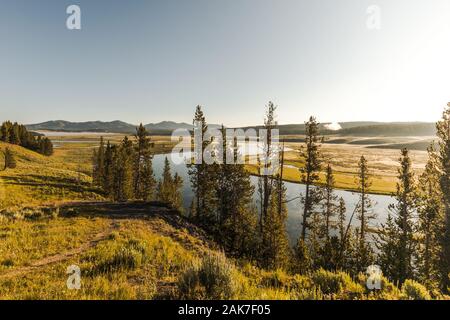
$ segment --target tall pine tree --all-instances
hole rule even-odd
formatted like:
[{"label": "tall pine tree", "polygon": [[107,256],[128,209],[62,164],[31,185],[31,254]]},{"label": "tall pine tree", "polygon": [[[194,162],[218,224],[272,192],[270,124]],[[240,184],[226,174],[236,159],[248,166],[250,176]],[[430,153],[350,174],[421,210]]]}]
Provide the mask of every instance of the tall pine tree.
[{"label": "tall pine tree", "polygon": [[414,225],[413,216],[415,204],[415,191],[413,173],[411,167],[411,161],[407,149],[401,149],[401,156],[399,160],[400,166],[398,170],[398,180],[396,194],[397,203],[388,206],[394,215],[393,219],[389,214],[387,224],[383,224],[379,234],[378,246],[380,250],[380,265],[384,274],[392,280],[401,284],[407,279],[412,279],[414,275],[413,262],[413,255],[415,246],[414,235]]},{"label": "tall pine tree", "polygon": [[359,222],[358,250],[356,260],[356,264],[355,268],[358,272],[362,272],[366,270],[366,268],[372,264],[374,260],[373,250],[368,239],[368,234],[370,221],[375,219],[377,217],[373,212],[372,207],[373,205],[368,193],[371,183],[367,160],[362,155],[358,163],[358,175],[356,181],[358,187],[357,191],[359,194],[359,200],[356,207],[356,211]]}]

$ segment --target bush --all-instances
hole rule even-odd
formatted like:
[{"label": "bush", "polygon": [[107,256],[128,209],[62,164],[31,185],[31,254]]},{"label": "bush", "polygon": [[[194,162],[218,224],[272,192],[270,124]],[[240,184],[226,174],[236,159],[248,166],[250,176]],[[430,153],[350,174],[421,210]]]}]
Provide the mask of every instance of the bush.
[{"label": "bush", "polygon": [[308,277],[297,274],[293,275],[289,275],[279,269],[278,270],[265,274],[261,280],[261,284],[266,287],[282,288],[287,290],[292,289],[298,290],[309,289],[312,287],[312,281]]},{"label": "bush", "polygon": [[195,264],[186,270],[181,276],[178,281],[178,287],[181,299],[230,299],[234,297],[238,290],[237,282],[234,277],[235,271],[234,266],[230,264],[222,253],[209,253],[204,256],[199,264]]},{"label": "bush", "polygon": [[402,289],[402,298],[406,300],[429,300],[432,298],[431,297],[428,291],[424,286],[417,282],[416,281],[407,279],[403,284]]},{"label": "bush", "polygon": [[325,295],[330,295],[331,298],[344,299],[352,299],[360,297],[364,294],[364,288],[359,284],[354,282],[350,276],[346,273],[342,272],[332,272],[321,269],[312,274],[311,278],[315,286],[319,288],[321,292]]},{"label": "bush", "polygon": [[92,276],[100,274],[105,274],[122,270],[133,270],[139,268],[144,263],[147,258],[146,249],[145,244],[135,240],[129,240],[128,242],[114,250],[112,254],[108,254],[104,252],[98,251],[93,255],[86,258],[86,260],[94,263],[94,265],[90,268],[89,275]]}]

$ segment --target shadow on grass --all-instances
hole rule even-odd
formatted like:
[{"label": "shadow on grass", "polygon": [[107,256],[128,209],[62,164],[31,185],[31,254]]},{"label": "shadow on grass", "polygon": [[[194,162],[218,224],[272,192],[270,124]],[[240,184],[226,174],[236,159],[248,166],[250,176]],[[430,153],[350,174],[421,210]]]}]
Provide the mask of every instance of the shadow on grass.
[{"label": "shadow on grass", "polygon": [[74,192],[86,191],[95,192],[101,194],[101,192],[99,189],[92,186],[91,183],[84,181],[76,181],[78,180],[73,178],[59,177],[46,176],[34,175],[19,175],[15,176],[2,176],[3,182],[6,185],[38,186],[50,187],[55,188],[62,188],[67,189]]}]

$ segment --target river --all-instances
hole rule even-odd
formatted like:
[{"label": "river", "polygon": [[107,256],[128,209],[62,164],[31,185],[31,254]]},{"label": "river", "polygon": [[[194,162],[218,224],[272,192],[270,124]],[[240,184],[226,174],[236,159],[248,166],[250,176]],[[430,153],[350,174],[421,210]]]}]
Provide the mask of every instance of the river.
[{"label": "river", "polygon": [[[184,182],[182,191],[184,207],[188,210],[194,195],[190,185],[187,167],[184,163],[180,164],[174,163],[171,159],[170,154],[155,155],[153,162],[154,172],[157,179],[161,177],[166,155],[171,163],[172,172],[177,173],[182,177]],[[299,237],[301,225],[301,218],[302,206],[299,199],[294,200],[287,203],[288,209],[287,230],[291,244],[294,244]],[[393,202],[392,196],[378,195],[370,195],[373,205],[373,210],[377,215],[377,219],[372,222],[372,226],[375,226],[381,222],[384,222],[387,216],[389,204]],[[358,194],[348,191],[340,190],[336,190],[335,194],[345,200],[347,212],[347,220],[349,220],[358,201]],[[297,183],[285,182],[287,193],[287,200],[297,198],[305,191],[305,186]],[[257,183],[257,177],[252,176],[251,181],[256,187]],[[255,192],[254,200],[256,205],[257,192]],[[352,223],[356,223],[356,218],[355,216]]]}]

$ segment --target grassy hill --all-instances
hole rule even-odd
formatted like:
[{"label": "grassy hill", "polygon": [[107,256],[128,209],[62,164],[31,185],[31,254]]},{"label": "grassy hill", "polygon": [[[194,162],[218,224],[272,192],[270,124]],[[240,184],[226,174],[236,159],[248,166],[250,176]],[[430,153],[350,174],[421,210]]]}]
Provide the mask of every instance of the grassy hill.
[{"label": "grassy hill", "polygon": [[[69,200],[98,200],[102,198],[98,191],[91,187],[91,179],[88,174],[90,171],[90,164],[84,160],[90,156],[92,150],[89,148],[80,148],[76,150],[65,148],[56,149],[53,156],[47,157],[21,147],[0,142],[0,151],[4,151],[7,146],[12,151],[17,163],[17,168],[0,171],[0,208],[19,207],[25,205],[31,205],[54,204]],[[2,167],[3,161],[3,152],[0,152],[0,167]]]},{"label": "grassy hill", "polygon": [[[125,204],[90,203],[68,205],[57,208],[41,208],[29,209],[34,214],[20,219],[15,218],[0,224],[0,299],[430,299],[431,295],[422,285],[408,280],[401,289],[382,278],[382,290],[371,292],[365,285],[367,278],[362,274],[354,279],[342,272],[331,272],[320,270],[303,275],[288,273],[280,270],[274,271],[263,270],[251,262],[232,259],[226,256],[202,229],[198,228],[174,211],[155,203],[129,203]],[[81,289],[69,290],[66,285],[68,277],[67,270],[68,266],[78,266],[81,271]]]}]

